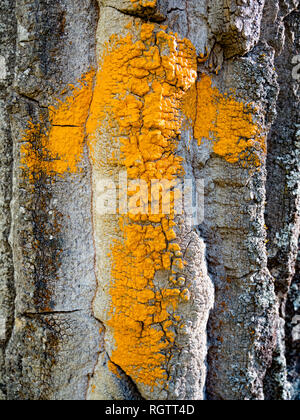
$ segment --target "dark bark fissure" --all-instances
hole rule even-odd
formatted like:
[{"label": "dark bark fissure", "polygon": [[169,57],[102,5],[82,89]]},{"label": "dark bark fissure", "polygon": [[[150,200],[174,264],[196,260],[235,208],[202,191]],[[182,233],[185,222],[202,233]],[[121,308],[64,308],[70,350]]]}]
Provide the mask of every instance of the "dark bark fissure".
[{"label": "dark bark fissure", "polygon": [[55,311],[37,312],[27,312],[20,315],[20,316],[29,317],[45,316],[54,315],[59,315],[72,314],[80,312],[82,312],[81,308],[76,310],[62,311]]},{"label": "dark bark fissure", "polygon": [[[292,384],[291,397],[292,400],[300,400],[300,342],[299,333],[300,311],[299,299],[300,291],[300,251],[299,250],[296,265],[296,272],[291,284],[287,299],[286,310],[285,337],[286,357],[288,376],[287,378],[290,384]],[[299,249],[300,250],[300,242],[299,243]]]},{"label": "dark bark fissure", "polygon": [[166,20],[166,17],[160,16],[153,16],[154,13],[152,9],[145,9],[144,8],[143,13],[137,13],[129,11],[122,10],[110,5],[108,5],[104,7],[107,7],[116,10],[121,13],[125,15],[130,16],[136,18],[140,18],[140,19],[145,21],[162,23],[163,22]]},{"label": "dark bark fissure", "polygon": [[127,400],[144,400],[136,385],[132,379],[125,373],[123,369],[112,361],[107,353],[106,352],[106,356],[109,361],[114,365],[118,372],[120,383],[121,381],[121,386],[124,390],[124,398]]},{"label": "dark bark fissure", "polygon": [[[290,326],[291,303],[287,301],[295,271],[298,252],[299,222],[299,177],[299,154],[296,143],[297,122],[299,124],[299,89],[296,82],[292,77],[293,67],[291,58],[300,53],[299,30],[299,12],[295,11],[286,16],[284,20],[285,42],[275,61],[280,89],[277,105],[277,118],[274,123],[268,139],[268,155],[267,168],[268,172],[267,189],[266,223],[268,227],[268,248],[269,254],[268,267],[275,280],[275,287],[279,303],[279,324],[277,332],[277,344],[274,351],[272,364],[267,372],[265,380],[265,395],[267,400],[282,400],[299,398],[299,391],[293,390],[293,386],[297,386],[297,379],[289,373],[291,369],[289,365],[290,353],[294,347]],[[294,361],[295,365],[300,362]],[[288,383],[289,378],[291,387]]]}]

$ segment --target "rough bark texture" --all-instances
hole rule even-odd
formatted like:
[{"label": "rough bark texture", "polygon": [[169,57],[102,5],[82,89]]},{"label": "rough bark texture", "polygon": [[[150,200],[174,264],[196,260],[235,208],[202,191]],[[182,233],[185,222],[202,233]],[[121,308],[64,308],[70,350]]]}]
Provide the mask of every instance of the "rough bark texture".
[{"label": "rough bark texture", "polygon": [[[2,0],[0,7],[0,400],[144,399],[277,400],[299,399],[299,267],[300,199],[299,74],[295,70],[300,53],[298,0]],[[126,218],[124,232],[134,231],[133,243],[150,246],[154,230],[163,238],[152,244],[156,248],[144,263],[146,281],[140,279],[141,255],[125,236],[119,215],[98,215],[97,201],[101,179],[109,177],[117,182],[121,170],[128,169],[132,181],[143,164],[145,180],[167,155],[166,168],[178,165],[177,177],[205,181],[204,220],[192,227],[188,213],[165,220]],[[62,139],[79,138],[81,157],[73,172],[70,162],[61,174],[57,150],[53,155],[44,151],[44,138],[55,134]],[[147,151],[141,137],[159,136],[160,142]],[[135,137],[140,136],[137,156],[129,160]],[[128,248],[131,252],[132,271],[125,261]],[[30,150],[30,162],[24,165],[24,150]],[[70,116],[63,104],[68,103],[75,114]],[[83,86],[88,86],[86,97],[80,93]],[[246,137],[247,148],[241,147]],[[120,88],[120,79],[126,92]]]},{"label": "rough bark texture", "polygon": [[92,373],[97,356],[99,343],[99,326],[91,312],[91,302],[95,289],[95,277],[93,268],[94,256],[91,225],[89,169],[86,158],[82,160],[83,172],[71,180],[67,177],[55,182],[44,174],[38,174],[33,184],[26,181],[20,163],[20,148],[22,140],[22,133],[30,120],[35,121],[44,115],[47,120],[47,108],[66,86],[76,80],[94,63],[95,33],[98,11],[96,5],[88,0],[75,2],[49,1],[33,2],[20,0],[6,5],[1,15],[3,22],[3,36],[8,37],[7,46],[0,46],[11,55],[6,57],[7,69],[6,83],[11,88],[2,94],[9,110],[1,115],[1,125],[7,137],[1,136],[3,144],[1,151],[3,180],[4,205],[6,220],[1,217],[3,228],[2,246],[6,252],[1,267],[6,267],[1,280],[8,291],[3,295],[7,302],[0,308],[7,326],[2,333],[4,340],[3,352],[5,367],[0,372],[5,372],[1,387],[7,399],[81,399],[85,397],[88,375]]}]

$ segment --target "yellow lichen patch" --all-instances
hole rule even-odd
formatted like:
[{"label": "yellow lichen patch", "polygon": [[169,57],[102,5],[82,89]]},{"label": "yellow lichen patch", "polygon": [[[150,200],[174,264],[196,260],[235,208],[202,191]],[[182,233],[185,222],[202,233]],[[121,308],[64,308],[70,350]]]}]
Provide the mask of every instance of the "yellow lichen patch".
[{"label": "yellow lichen patch", "polygon": [[211,79],[208,75],[203,75],[197,85],[197,114],[194,129],[194,136],[200,143],[204,137],[213,141],[213,151],[220,156],[224,157],[228,162],[233,163],[241,162],[243,165],[258,166],[261,164],[261,153],[265,154],[265,139],[260,133],[260,131],[253,119],[254,110],[251,106],[238,101],[231,95],[221,94],[218,89],[213,87]]},{"label": "yellow lichen patch", "polygon": [[147,24],[142,25],[141,31],[141,35],[140,36],[142,41],[152,40],[154,36],[154,32],[155,26],[154,24],[149,23]]},{"label": "yellow lichen patch", "polygon": [[147,7],[151,8],[155,8],[157,4],[157,0],[131,0],[131,4],[132,3],[134,8],[137,9],[139,7],[143,7],[143,8]]},{"label": "yellow lichen patch", "polygon": [[[110,319],[108,325],[114,336],[115,348],[111,355],[112,362],[119,366],[137,383],[152,387],[164,383],[167,377],[167,364],[175,338],[174,329],[179,318],[175,311],[180,300],[187,301],[187,295],[173,279],[182,278],[185,263],[178,255],[181,247],[176,242],[174,198],[172,186],[178,176],[182,175],[182,159],[176,155],[177,141],[182,125],[181,109],[184,97],[197,78],[197,62],[195,50],[190,42],[166,33],[158,25],[144,24],[139,27],[139,41],[134,41],[132,35],[111,38],[101,59],[94,92],[87,129],[91,160],[95,171],[109,170],[111,162],[103,148],[119,147],[121,154],[119,168],[127,170],[128,182],[138,179],[144,182],[147,191],[142,193],[140,185],[130,192],[129,213],[120,218],[120,227],[123,238],[112,245],[111,256],[112,264],[111,268],[112,280],[110,289],[111,301]],[[162,183],[155,198],[150,193],[152,180],[169,181],[169,185]],[[158,287],[155,279],[163,273],[170,279],[166,288]],[[168,201],[165,196],[170,193],[169,206],[170,214],[165,214],[162,210]],[[149,213],[154,199],[158,205],[158,211],[154,214]],[[137,207],[144,210],[144,214],[134,211]],[[176,270],[176,276],[171,276],[172,269]]]},{"label": "yellow lichen patch", "polygon": [[29,127],[26,131],[23,139],[24,143],[21,147],[21,164],[28,173],[30,180],[35,179],[42,174],[53,176],[57,175],[61,176],[68,172],[75,173],[78,171],[80,161],[82,157],[85,133],[85,124],[87,117],[92,94],[92,85],[94,70],[83,76],[79,83],[79,87],[69,86],[72,94],[63,101],[58,101],[56,106],[49,107],[49,116],[50,126],[47,130],[45,123],[41,120],[38,124],[29,123]]},{"label": "yellow lichen patch", "polygon": [[108,367],[111,372],[119,379],[123,379],[122,378],[119,371],[118,367],[113,363],[109,360],[108,363]]}]

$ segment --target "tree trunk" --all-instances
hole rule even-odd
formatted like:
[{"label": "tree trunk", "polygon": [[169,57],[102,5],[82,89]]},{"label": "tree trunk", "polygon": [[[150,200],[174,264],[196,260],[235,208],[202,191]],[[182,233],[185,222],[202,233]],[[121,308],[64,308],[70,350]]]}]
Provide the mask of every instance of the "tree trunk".
[{"label": "tree trunk", "polygon": [[300,77],[299,0],[2,0],[0,7],[0,273],[0,400],[285,400],[299,399],[299,202],[300,192],[299,83]]}]

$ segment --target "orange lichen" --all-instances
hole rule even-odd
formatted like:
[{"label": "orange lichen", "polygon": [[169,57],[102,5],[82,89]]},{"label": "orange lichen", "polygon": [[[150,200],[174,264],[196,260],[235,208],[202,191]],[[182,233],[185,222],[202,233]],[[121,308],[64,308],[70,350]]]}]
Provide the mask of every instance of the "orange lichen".
[{"label": "orange lichen", "polygon": [[203,138],[209,139],[213,141],[213,151],[220,156],[224,157],[228,162],[233,163],[241,162],[247,164],[258,166],[261,164],[261,153],[265,154],[265,139],[260,133],[258,126],[253,119],[254,109],[250,106],[236,100],[233,95],[222,94],[218,89],[213,87],[211,79],[208,75],[203,75],[197,85],[197,114],[194,129],[194,135],[200,144]]},{"label": "orange lichen", "polygon": [[131,0],[131,4],[132,3],[134,8],[136,9],[140,7],[146,8],[147,7],[151,8],[155,8],[157,4],[157,0]]},{"label": "orange lichen", "polygon": [[[140,28],[139,41],[133,42],[133,35],[111,38],[102,57],[95,87],[87,128],[91,158],[94,168],[109,170],[108,162],[112,162],[105,148],[119,148],[121,153],[118,165],[126,169],[128,174],[128,181],[138,179],[144,181],[149,193],[140,194],[137,204],[137,190],[130,192],[129,214],[120,217],[120,228],[124,239],[115,241],[111,251],[112,270],[110,319],[107,326],[114,332],[115,347],[110,359],[138,383],[153,387],[163,382],[167,377],[167,363],[174,340],[174,329],[179,318],[175,313],[180,299],[187,300],[187,294],[176,282],[177,276],[182,279],[184,263],[181,257],[176,257],[181,247],[176,243],[174,199],[174,193],[170,194],[170,214],[164,214],[161,209],[166,202],[165,194],[170,191],[170,187],[160,193],[158,214],[151,214],[151,180],[174,180],[182,174],[182,159],[176,155],[177,137],[180,133],[182,121],[181,112],[183,98],[196,79],[197,62],[195,49],[188,40],[180,40],[173,35],[168,34],[152,24],[143,24]],[[168,287],[161,289],[156,284],[156,276],[164,271],[171,278]],[[143,215],[135,211],[137,205],[145,210]],[[100,135],[102,148],[98,148]],[[176,276],[171,276],[171,270],[176,272]]]},{"label": "orange lichen", "polygon": [[122,380],[122,377],[119,371],[119,368],[113,363],[109,360],[108,363],[108,367],[111,372],[119,379]]},{"label": "orange lichen", "polygon": [[205,53],[200,53],[198,57],[197,58],[198,63],[205,63],[209,58],[210,53],[209,52],[207,47],[205,47]]},{"label": "orange lichen", "polygon": [[35,179],[43,174],[50,176],[60,175],[61,176],[68,172],[75,173],[79,170],[79,164],[82,157],[85,133],[85,124],[87,117],[92,94],[92,84],[94,71],[90,71],[81,78],[78,87],[70,86],[72,94],[62,101],[57,101],[56,106],[49,107],[49,116],[50,126],[48,130],[45,123],[42,118],[40,122],[36,124],[29,122],[29,126],[23,138],[24,142],[21,147],[21,164],[28,174],[31,180]]}]

